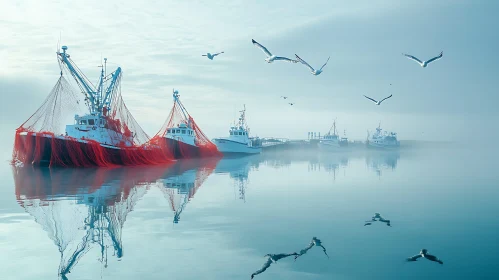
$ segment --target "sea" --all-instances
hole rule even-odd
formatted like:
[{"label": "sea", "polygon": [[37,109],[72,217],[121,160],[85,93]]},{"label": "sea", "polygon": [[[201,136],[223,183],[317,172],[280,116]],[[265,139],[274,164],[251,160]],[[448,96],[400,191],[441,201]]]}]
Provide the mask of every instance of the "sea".
[{"label": "sea", "polygon": [[[166,166],[103,168],[61,168],[13,167],[7,161],[0,163],[0,265],[1,279],[107,279],[111,280],[140,279],[252,279],[279,279],[294,280],[319,279],[499,279],[499,154],[497,150],[449,143],[422,143],[404,146],[394,151],[374,151],[361,148],[327,152],[310,149],[269,150],[253,156],[181,160]],[[442,264],[423,258],[408,263],[407,258],[417,255],[423,248],[441,260]],[[371,218],[378,212],[385,222]]]}]

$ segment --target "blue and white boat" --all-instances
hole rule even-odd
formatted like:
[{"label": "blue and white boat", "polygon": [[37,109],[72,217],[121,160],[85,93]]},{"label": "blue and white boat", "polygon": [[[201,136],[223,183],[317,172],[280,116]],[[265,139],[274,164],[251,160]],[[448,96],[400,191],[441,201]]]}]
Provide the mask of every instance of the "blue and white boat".
[{"label": "blue and white boat", "polygon": [[213,141],[217,147],[219,151],[225,154],[256,154],[261,153],[262,148],[261,144],[261,140],[257,137],[253,137],[253,138],[249,136],[249,128],[246,123],[245,117],[245,113],[246,109],[244,108],[240,113],[239,122],[235,125],[230,127],[229,133],[229,137],[215,138]]},{"label": "blue and white boat", "polygon": [[370,136],[368,132],[368,137],[366,143],[368,147],[368,148],[387,149],[394,149],[399,148],[400,144],[400,143],[397,139],[397,133],[393,132],[383,131],[380,126],[380,123],[376,130],[377,131]]}]

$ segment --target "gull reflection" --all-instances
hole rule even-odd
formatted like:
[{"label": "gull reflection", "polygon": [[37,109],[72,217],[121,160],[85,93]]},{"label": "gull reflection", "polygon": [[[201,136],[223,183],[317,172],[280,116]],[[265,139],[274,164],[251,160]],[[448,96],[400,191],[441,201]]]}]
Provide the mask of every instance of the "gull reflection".
[{"label": "gull reflection", "polygon": [[391,227],[391,223],[390,220],[385,219],[379,214],[381,213],[375,213],[375,214],[371,219],[371,220],[365,222],[364,226],[371,225],[375,222],[378,221],[385,223],[386,223],[386,225]]},{"label": "gull reflection", "polygon": [[258,270],[251,274],[251,279],[253,279],[255,275],[261,274],[269,268],[272,263],[276,263],[279,260],[287,257],[294,256],[296,257],[298,255],[295,251],[294,253],[286,254],[268,254],[264,256],[266,259],[266,260],[262,267]]},{"label": "gull reflection", "polygon": [[326,249],[322,244],[321,240],[315,237],[314,236],[307,247],[301,250],[299,254],[295,256],[295,262],[297,258],[307,253],[311,248],[315,246],[320,247],[322,248],[325,255],[329,258],[328,253],[327,255]]}]

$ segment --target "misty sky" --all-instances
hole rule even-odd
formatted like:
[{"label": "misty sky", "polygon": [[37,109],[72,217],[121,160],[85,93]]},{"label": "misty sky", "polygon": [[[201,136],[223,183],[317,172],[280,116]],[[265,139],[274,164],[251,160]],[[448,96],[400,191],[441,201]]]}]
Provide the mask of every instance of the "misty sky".
[{"label": "misty sky", "polygon": [[[248,121],[253,135],[306,139],[308,131],[326,132],[336,117],[339,130],[352,139],[365,140],[367,129],[372,130],[381,122],[383,128],[398,132],[400,139],[431,140],[464,140],[491,139],[498,136],[499,70],[498,1],[390,1],[155,1],[72,1],[16,1],[0,0],[0,80],[2,133],[8,147],[3,154],[10,154],[15,128],[25,121],[40,105],[58,79],[59,71],[55,53],[60,34],[72,58],[88,77],[97,82],[101,57],[108,57],[108,69],[121,66],[123,70],[122,93],[129,109],[149,135],[154,135],[162,125],[172,105],[171,88],[178,88],[184,105],[209,137],[225,136],[239,109],[246,103]],[[275,54],[291,57],[296,53],[316,68],[332,56],[322,75],[314,76],[302,65],[279,62],[267,64],[263,53],[251,44],[251,39],[257,40]],[[402,51],[426,60],[438,54],[444,50],[444,58],[424,69],[402,56]],[[393,94],[393,98],[378,106],[365,99],[362,94],[378,99]],[[201,56],[204,52],[226,51],[212,61]],[[280,95],[288,96],[295,106],[289,106]]]}]

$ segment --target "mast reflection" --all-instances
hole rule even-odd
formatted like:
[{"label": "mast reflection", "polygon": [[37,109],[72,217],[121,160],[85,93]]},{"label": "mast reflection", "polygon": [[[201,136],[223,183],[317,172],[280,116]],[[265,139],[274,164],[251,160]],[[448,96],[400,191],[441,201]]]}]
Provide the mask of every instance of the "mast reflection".
[{"label": "mast reflection", "polygon": [[69,169],[39,168],[27,167],[13,167],[16,198],[20,206],[35,219],[47,233],[57,247],[60,253],[60,262],[58,274],[61,279],[65,279],[78,262],[91,248],[96,247],[101,251],[99,260],[105,269],[108,262],[108,251],[112,251],[112,255],[119,259],[123,257],[122,230],[127,216],[133,209],[138,200],[145,195],[148,189],[148,185],[154,182],[163,174],[166,167],[123,167],[112,169],[102,168]]}]

